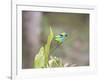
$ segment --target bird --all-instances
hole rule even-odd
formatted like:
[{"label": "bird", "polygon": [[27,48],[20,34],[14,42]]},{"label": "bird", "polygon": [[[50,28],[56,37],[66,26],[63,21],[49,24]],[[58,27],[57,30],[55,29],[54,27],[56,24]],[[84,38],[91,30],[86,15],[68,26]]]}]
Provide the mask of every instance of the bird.
[{"label": "bird", "polygon": [[59,34],[54,37],[54,39],[58,44],[62,44],[65,40],[68,35],[66,32],[63,32]]},{"label": "bird", "polygon": [[69,35],[65,32],[63,32],[55,36],[54,35],[54,40],[56,43],[56,47],[54,49],[53,47],[52,54],[59,46],[60,48],[60,44],[61,46],[65,40],[68,36]]}]

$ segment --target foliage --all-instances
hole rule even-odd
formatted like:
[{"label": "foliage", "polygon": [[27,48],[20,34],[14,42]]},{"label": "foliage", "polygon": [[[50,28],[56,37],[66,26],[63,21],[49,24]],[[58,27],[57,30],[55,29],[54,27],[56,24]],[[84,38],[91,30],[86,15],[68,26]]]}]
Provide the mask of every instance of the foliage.
[{"label": "foliage", "polygon": [[64,67],[64,66],[61,59],[56,57],[52,57],[51,55],[50,59],[51,58],[49,61],[49,67]]},{"label": "foliage", "polygon": [[48,59],[49,51],[52,39],[53,39],[53,33],[51,27],[50,28],[50,33],[48,37],[47,44],[43,47],[44,46],[41,47],[39,52],[35,57],[34,64],[33,62],[33,67],[38,68],[43,68],[48,66]]},{"label": "foliage", "polygon": [[44,51],[44,47],[41,47],[39,52],[36,56],[34,62],[34,64],[33,64],[35,68],[40,68],[45,67],[45,58]]}]

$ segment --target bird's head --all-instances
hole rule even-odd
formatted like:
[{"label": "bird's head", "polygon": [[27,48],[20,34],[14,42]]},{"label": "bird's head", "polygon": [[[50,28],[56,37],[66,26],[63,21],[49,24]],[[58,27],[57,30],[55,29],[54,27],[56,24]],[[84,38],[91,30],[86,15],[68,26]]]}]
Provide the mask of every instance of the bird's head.
[{"label": "bird's head", "polygon": [[68,35],[66,32],[63,32],[55,36],[55,41],[57,41],[59,43],[63,43],[65,39]]}]

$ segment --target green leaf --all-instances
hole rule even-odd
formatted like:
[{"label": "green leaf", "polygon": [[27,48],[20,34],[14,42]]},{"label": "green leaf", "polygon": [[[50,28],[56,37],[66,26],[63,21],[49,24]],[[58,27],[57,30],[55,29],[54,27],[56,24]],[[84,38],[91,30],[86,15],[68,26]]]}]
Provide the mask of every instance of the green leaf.
[{"label": "green leaf", "polygon": [[39,52],[35,57],[35,58],[33,66],[35,68],[44,68],[45,66],[45,58],[44,51],[44,47],[41,47]]},{"label": "green leaf", "polygon": [[45,46],[45,51],[44,49],[45,53],[45,61],[47,67],[48,65],[48,57],[50,49],[51,42],[53,38],[53,32],[50,26],[50,33],[48,37],[47,44]]},{"label": "green leaf", "polygon": [[53,33],[51,27],[50,28],[50,33],[48,37],[47,44],[43,47],[41,47],[39,52],[35,57],[35,59],[33,65],[34,68],[44,68],[48,66],[48,61],[49,51],[52,39],[53,39]]}]

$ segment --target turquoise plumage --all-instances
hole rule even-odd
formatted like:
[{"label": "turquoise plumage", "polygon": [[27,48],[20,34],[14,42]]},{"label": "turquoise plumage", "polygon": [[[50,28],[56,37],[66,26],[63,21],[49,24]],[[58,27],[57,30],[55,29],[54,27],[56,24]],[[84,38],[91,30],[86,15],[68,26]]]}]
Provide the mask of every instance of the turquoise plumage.
[{"label": "turquoise plumage", "polygon": [[59,44],[62,44],[63,43],[65,39],[68,35],[66,32],[64,32],[60,33],[60,34],[55,36],[54,40]]},{"label": "turquoise plumage", "polygon": [[59,34],[54,37],[55,42],[56,40],[56,45],[54,49],[53,48],[52,52],[56,51],[54,50],[57,49],[65,40],[68,35],[66,32],[63,32]]}]

